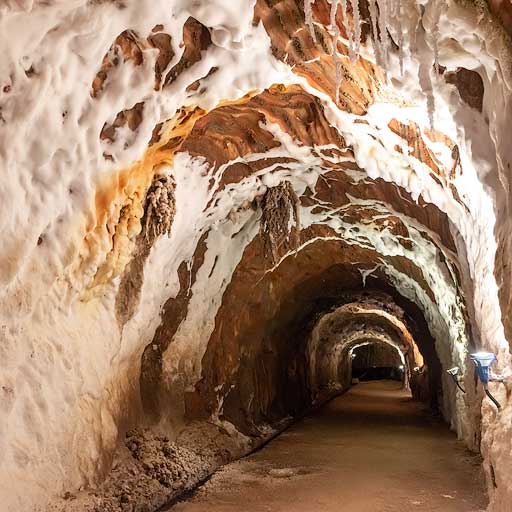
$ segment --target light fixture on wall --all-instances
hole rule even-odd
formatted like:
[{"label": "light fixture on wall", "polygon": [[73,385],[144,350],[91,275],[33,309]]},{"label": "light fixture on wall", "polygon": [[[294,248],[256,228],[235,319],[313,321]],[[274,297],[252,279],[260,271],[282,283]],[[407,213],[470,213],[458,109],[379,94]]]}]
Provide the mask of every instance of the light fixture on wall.
[{"label": "light fixture on wall", "polygon": [[450,376],[459,389],[464,393],[466,393],[464,389],[461,385],[459,381],[458,377],[460,374],[460,368],[458,367],[454,367],[447,370],[446,371]]},{"label": "light fixture on wall", "polygon": [[488,389],[488,384],[491,379],[490,371],[490,367],[497,359],[494,353],[488,352],[476,352],[469,356],[474,363],[477,371],[478,376],[483,385],[486,394],[489,398],[496,406],[500,411],[501,406]]}]

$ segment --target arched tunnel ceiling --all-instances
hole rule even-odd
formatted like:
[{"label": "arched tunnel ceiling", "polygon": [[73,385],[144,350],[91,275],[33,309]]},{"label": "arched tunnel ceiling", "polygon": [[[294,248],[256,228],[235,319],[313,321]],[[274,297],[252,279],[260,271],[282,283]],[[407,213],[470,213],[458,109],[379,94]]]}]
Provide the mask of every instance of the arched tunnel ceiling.
[{"label": "arched tunnel ceiling", "polygon": [[[433,354],[427,347],[432,344],[432,340],[425,339],[420,332],[411,333],[405,319],[405,312],[398,306],[394,302],[390,296],[371,290],[362,295],[354,294],[351,298],[354,302],[346,303],[338,307],[333,311],[322,315],[312,330],[312,335],[315,339],[315,344],[320,342],[323,346],[329,337],[332,343],[345,345],[351,334],[355,333],[360,338],[372,336],[364,334],[370,330],[374,333],[381,333],[386,334],[388,338],[401,348],[403,352],[408,354],[413,366],[423,367],[423,357],[416,343],[415,338],[421,344],[425,344],[424,349],[426,353]],[[315,351],[310,349],[313,354]]]},{"label": "arched tunnel ceiling", "polygon": [[[374,20],[367,0],[345,2],[332,21],[328,0],[156,1],[9,1],[0,6],[1,47],[0,78],[0,160],[10,176],[0,184],[2,251],[0,258],[2,356],[5,360],[0,445],[7,453],[0,468],[14,507],[30,507],[49,499],[56,488],[76,488],[104,477],[128,427],[171,425],[174,432],[189,422],[207,420],[245,439],[257,439],[289,415],[300,415],[311,401],[308,341],[321,324],[336,317],[345,340],[388,339],[413,348],[415,362],[423,357],[442,387],[441,369],[455,365],[465,368],[468,351],[478,347],[498,353],[498,370],[510,373],[511,314],[510,241],[510,129],[512,74],[509,33],[512,10],[509,2],[402,0],[397,19]],[[442,388],[442,410],[463,439],[474,446],[483,425],[483,455],[499,485],[490,498],[497,508],[512,497],[512,484],[503,481],[512,464],[498,440],[511,426],[480,405],[474,392],[465,405],[451,388]],[[31,489],[21,476],[30,470],[39,490]],[[499,388],[505,411],[512,407],[506,388]],[[358,55],[354,54],[352,27],[361,35]],[[62,435],[56,440],[49,425],[58,425]],[[29,455],[43,450],[46,462]],[[312,7],[310,21],[305,18],[304,5]]]},{"label": "arched tunnel ceiling", "polygon": [[[308,356],[309,372],[309,383],[315,400],[321,401],[322,397],[336,389],[345,390],[350,386],[351,374],[351,353],[355,348],[368,344],[387,345],[393,347],[400,355],[401,361],[407,361],[407,373],[411,368],[423,367],[423,359],[408,328],[400,319],[404,312],[393,303],[390,297],[372,291],[370,295],[379,297],[381,301],[372,299],[373,305],[367,303],[371,301],[353,302],[341,305],[332,311],[321,316],[314,326],[308,339],[306,352]],[[428,362],[437,369],[440,363],[436,359]],[[426,351],[430,357],[435,353],[431,346]],[[386,309],[395,310],[396,316],[389,314]],[[434,379],[438,381],[439,375],[432,372]]]}]

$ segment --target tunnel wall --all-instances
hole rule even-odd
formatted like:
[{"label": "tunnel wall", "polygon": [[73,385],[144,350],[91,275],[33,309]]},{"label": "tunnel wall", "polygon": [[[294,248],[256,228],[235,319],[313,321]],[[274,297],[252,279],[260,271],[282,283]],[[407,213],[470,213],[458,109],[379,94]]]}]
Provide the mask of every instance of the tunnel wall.
[{"label": "tunnel wall", "polygon": [[[122,510],[121,486],[129,482],[144,505],[155,509],[224,462],[251,450],[304,410],[314,400],[307,376],[307,339],[316,322],[365,287],[391,294],[401,308],[428,365],[429,386],[447,420],[469,447],[482,450],[493,510],[499,511],[512,500],[510,444],[510,230],[510,39],[483,2],[403,2],[403,75],[400,71],[399,45],[389,45],[390,60],[384,73],[372,55],[368,14],[362,11],[361,42],[366,51],[351,63],[345,42],[333,43],[327,2],[315,1],[315,39],[306,28],[302,1],[199,1],[189,5],[174,1],[102,2],[5,2],[1,7],[0,159],[7,178],[1,181],[0,327],[2,368],[0,374],[0,499],[8,511],[47,509],[50,502],[67,511],[96,500],[103,509]],[[475,385],[466,353],[474,349],[490,349],[499,355],[496,370],[505,373],[505,383],[490,385],[504,408],[499,416]],[[465,371],[467,394],[463,399],[442,371],[457,364]],[[330,53],[337,43],[344,80],[336,87],[336,67]],[[194,461],[177,471],[173,459]],[[438,75],[432,75],[434,53],[439,57]],[[344,19],[336,20],[344,34]]]}]

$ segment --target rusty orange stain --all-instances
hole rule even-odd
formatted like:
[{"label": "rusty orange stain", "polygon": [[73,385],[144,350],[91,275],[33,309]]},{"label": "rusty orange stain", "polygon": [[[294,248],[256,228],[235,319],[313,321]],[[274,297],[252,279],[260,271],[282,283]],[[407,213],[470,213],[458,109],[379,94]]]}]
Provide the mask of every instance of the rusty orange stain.
[{"label": "rusty orange stain", "polygon": [[[209,112],[198,107],[180,108],[174,117],[164,123],[160,131],[159,140],[146,149],[142,158],[127,168],[118,170],[112,175],[99,181],[96,190],[94,202],[94,209],[88,220],[81,253],[78,273],[82,273],[89,268],[95,269],[95,259],[101,259],[91,283],[90,288],[103,284],[122,272],[129,260],[136,237],[142,228],[141,222],[144,212],[144,200],[146,193],[161,165],[172,166],[175,156],[199,119]],[[252,90],[237,100],[220,102],[216,108],[228,105],[244,104],[262,91]]]},{"label": "rusty orange stain", "polygon": [[127,262],[120,252],[126,247],[128,256],[136,235],[140,232],[143,213],[143,202],[147,191],[161,165],[172,165],[175,155],[194,126],[196,121],[207,113],[205,110],[195,107],[191,109],[182,108],[176,115],[162,126],[159,140],[146,149],[142,158],[127,168],[118,170],[114,174],[102,179],[97,185],[94,202],[94,210],[87,225],[79,272],[91,265],[97,257],[106,254],[95,275],[92,286],[102,283],[121,272]]}]

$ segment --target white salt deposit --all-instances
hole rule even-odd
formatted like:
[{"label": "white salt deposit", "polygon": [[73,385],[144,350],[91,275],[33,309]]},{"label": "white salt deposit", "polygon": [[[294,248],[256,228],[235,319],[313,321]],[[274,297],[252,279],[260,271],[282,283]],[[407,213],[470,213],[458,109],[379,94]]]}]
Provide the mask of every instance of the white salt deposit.
[{"label": "white salt deposit", "polygon": [[[189,310],[164,361],[165,376],[172,381],[183,371],[183,387],[194,385],[200,375],[201,362],[221,299],[245,247],[258,233],[258,213],[240,207],[282,181],[288,179],[300,196],[338,157],[322,156],[327,149],[302,147],[274,124],[265,127],[282,145],[262,155],[254,154],[240,161],[276,156],[292,157],[290,162],[274,164],[218,193],[219,178],[233,161],[220,168],[211,189],[212,171],[204,161],[180,152],[166,171],[176,180],[176,214],[170,237],[158,240],[145,265],[140,306],[131,320],[120,330],[115,314],[118,277],[104,284],[98,294],[88,295],[88,287],[112,248],[112,236],[97,217],[96,194],[104,183],[143,156],[155,124],[171,119],[180,107],[214,108],[222,101],[239,99],[250,91],[261,91],[273,84],[300,84],[323,102],[327,117],[354,150],[354,160],[366,175],[354,171],[351,177],[362,180],[382,178],[446,212],[459,249],[467,255],[466,299],[471,316],[471,340],[477,347],[498,353],[498,371],[510,370],[509,346],[504,334],[495,275],[496,237],[510,235],[512,222],[507,216],[511,154],[510,133],[512,76],[509,51],[499,29],[473,8],[451,0],[439,17],[439,2],[426,2],[423,21],[416,1],[406,0],[390,5],[370,0],[375,62],[385,68],[389,80],[365,116],[350,115],[338,109],[341,67],[336,49],[336,103],[272,56],[269,39],[262,24],[253,25],[254,0],[126,0],[122,9],[116,3],[73,0],[48,2],[27,0],[0,4],[0,165],[5,175],[0,184],[2,251],[0,255],[0,452],[0,502],[5,512],[41,509],[55,494],[90,483],[107,467],[122,423],[140,413],[137,384],[141,354],[160,322],[158,313],[166,300],[179,292],[177,269],[182,261],[190,261],[201,236],[207,232],[205,261],[197,275]],[[340,240],[371,247],[383,256],[404,255],[419,266],[436,299],[432,301],[418,283],[382,261],[382,267],[399,291],[423,309],[443,365],[464,366],[469,341],[462,304],[452,277],[456,262],[437,245],[424,239],[415,220],[402,216],[414,245],[408,251],[391,236],[383,236],[374,224],[360,225],[358,234],[334,211],[313,214],[310,208],[300,208],[303,228],[319,222],[332,226]],[[154,91],[155,48],[143,49],[144,61],[140,67],[128,61],[112,69],[102,95],[91,98],[91,84],[115,38],[128,28],[145,39],[157,24],[173,37],[174,56],[168,70],[180,60],[182,27],[191,15],[210,29],[214,45],[164,90]],[[499,512],[512,500],[512,433],[510,383],[492,385],[503,406],[500,416],[484,401],[482,450],[487,463],[492,462],[499,488],[491,488],[491,510]],[[433,179],[428,168],[410,154],[406,143],[388,128],[392,119],[417,124],[422,132],[433,125],[459,145],[462,172],[443,187]],[[482,114],[463,104],[453,86],[431,78],[433,61],[452,70],[461,65],[479,72],[485,84]],[[116,143],[108,145],[98,137],[104,124],[139,102],[144,102],[143,121],[135,132],[124,130]],[[354,29],[343,15],[351,57],[369,58],[371,52],[361,46],[358,2],[351,0]],[[447,393],[444,410],[461,436],[465,436],[463,405]],[[422,136],[447,173],[453,163],[447,147]],[[100,229],[91,254],[85,253],[84,238],[95,226]],[[403,44],[407,51],[395,52],[387,38],[387,25]],[[197,91],[187,91],[188,85],[206,76],[213,67],[218,68]],[[311,1],[305,1],[307,23],[314,36]],[[107,206],[110,217],[117,217],[122,205],[115,202]],[[344,44],[331,15],[335,42]],[[385,216],[391,205],[372,202]],[[455,187],[464,205],[457,201],[449,184]],[[126,403],[133,403],[133,410],[126,412]],[[103,157],[107,149],[113,160]]]}]

